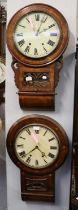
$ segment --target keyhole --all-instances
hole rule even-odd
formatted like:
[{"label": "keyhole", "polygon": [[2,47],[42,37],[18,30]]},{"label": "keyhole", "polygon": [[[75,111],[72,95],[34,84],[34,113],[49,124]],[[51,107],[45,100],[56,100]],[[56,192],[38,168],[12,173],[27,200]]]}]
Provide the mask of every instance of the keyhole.
[{"label": "keyhole", "polygon": [[28,75],[26,77],[26,82],[31,82],[32,80],[32,76]]},{"label": "keyhole", "polygon": [[43,75],[42,78],[42,80],[47,80],[47,76],[45,75]]}]

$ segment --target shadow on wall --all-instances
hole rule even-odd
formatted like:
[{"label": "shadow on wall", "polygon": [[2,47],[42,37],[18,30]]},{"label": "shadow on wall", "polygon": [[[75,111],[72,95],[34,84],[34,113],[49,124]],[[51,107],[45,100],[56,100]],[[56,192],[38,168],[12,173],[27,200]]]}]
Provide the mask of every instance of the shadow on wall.
[{"label": "shadow on wall", "polygon": [[[58,85],[56,89],[56,93],[57,93],[55,101],[56,103],[56,112],[58,113],[64,108],[62,107],[69,105],[66,103],[66,99],[69,98],[69,101],[71,96],[72,98],[71,94],[73,90],[71,89],[75,89],[72,87],[74,87],[74,83],[73,85],[69,83],[71,82],[70,81],[74,78],[72,78],[74,76],[75,64],[73,69],[72,67],[73,63],[74,63],[75,57],[75,53],[74,53],[70,55],[64,59],[65,66],[63,63],[63,68],[60,73],[59,77],[59,81]],[[72,75],[73,73],[73,76]],[[70,107],[69,108],[70,110]]]}]

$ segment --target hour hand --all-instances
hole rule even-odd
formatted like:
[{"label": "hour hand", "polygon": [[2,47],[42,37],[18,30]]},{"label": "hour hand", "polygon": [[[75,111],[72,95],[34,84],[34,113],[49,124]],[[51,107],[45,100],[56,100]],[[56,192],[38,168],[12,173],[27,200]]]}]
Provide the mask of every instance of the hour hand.
[{"label": "hour hand", "polygon": [[43,151],[42,152],[38,146],[37,149],[41,152],[42,156],[42,157],[46,157],[46,155]]},{"label": "hour hand", "polygon": [[47,31],[49,29],[47,28],[43,29],[43,30],[39,32],[39,34]]}]

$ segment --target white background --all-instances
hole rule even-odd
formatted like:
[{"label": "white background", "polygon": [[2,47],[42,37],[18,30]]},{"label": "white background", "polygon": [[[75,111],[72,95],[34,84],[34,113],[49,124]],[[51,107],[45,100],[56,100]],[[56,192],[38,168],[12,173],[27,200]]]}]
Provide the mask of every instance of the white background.
[{"label": "white background", "polygon": [[18,0],[20,1],[12,0],[14,1],[8,0],[7,6],[8,16],[8,22],[12,16],[18,10],[23,7],[29,4],[34,3],[45,3],[53,6],[57,8],[65,17],[68,23],[69,27],[70,36],[69,43],[68,47],[64,55],[64,66],[60,74],[60,79],[59,84],[56,90],[58,94],[56,97],[56,111],[54,112],[30,112],[21,110],[18,101],[18,95],[15,93],[18,92],[18,91],[15,85],[14,78],[14,74],[11,68],[11,64],[12,58],[7,48],[7,72],[6,93],[6,131],[8,132],[9,129],[14,122],[21,117],[30,114],[35,113],[47,115],[56,120],[61,124],[67,133],[67,134],[69,138],[69,145],[70,150],[68,158],[60,169],[56,171],[56,185],[55,189],[56,199],[55,204],[51,204],[30,202],[23,202],[21,199],[20,178],[20,172],[18,168],[13,164],[8,155],[7,156],[7,182],[8,204],[8,210],[30,210],[34,210],[34,208],[38,210],[42,209],[49,210],[51,209],[56,210],[69,210],[69,206],[70,184],[70,178],[71,150],[72,138],[73,120],[73,113],[74,91],[74,81],[75,63],[74,54],[75,50],[76,38],[76,0],[64,0],[66,1],[60,0],[49,0],[44,0],[44,2],[40,0],[39,2],[36,0]]}]

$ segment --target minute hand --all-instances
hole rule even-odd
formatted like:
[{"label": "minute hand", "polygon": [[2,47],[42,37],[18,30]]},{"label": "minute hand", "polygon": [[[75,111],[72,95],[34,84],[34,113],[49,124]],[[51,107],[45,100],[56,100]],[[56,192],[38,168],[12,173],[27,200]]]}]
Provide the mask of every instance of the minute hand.
[{"label": "minute hand", "polygon": [[44,29],[43,30],[39,32],[39,34],[44,32],[50,29],[48,28]]},{"label": "minute hand", "polygon": [[42,18],[40,25],[37,31],[36,36],[38,35],[42,24],[45,16],[45,14]]},{"label": "minute hand", "polygon": [[45,156],[46,157],[45,153],[41,151],[39,147],[37,145],[37,149],[41,152],[43,158]]},{"label": "minute hand", "polygon": [[26,156],[32,152],[36,149],[37,149],[36,145],[35,148],[34,148],[26,154]]}]

